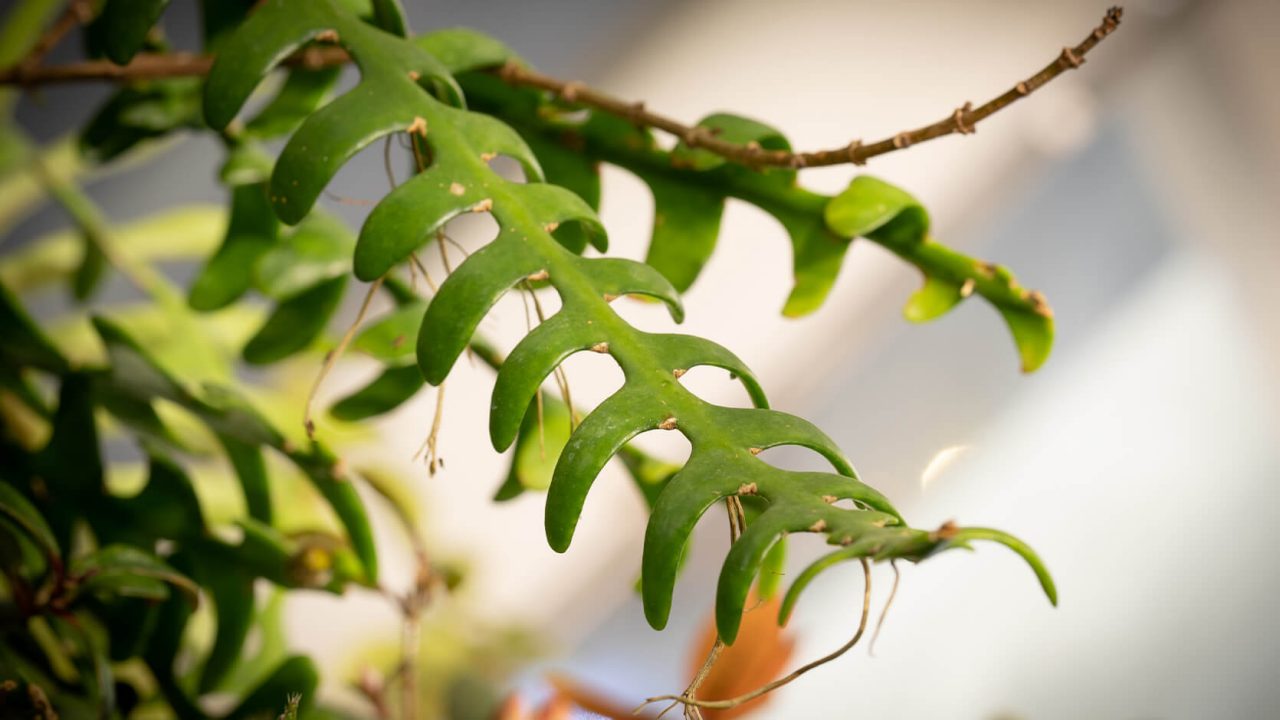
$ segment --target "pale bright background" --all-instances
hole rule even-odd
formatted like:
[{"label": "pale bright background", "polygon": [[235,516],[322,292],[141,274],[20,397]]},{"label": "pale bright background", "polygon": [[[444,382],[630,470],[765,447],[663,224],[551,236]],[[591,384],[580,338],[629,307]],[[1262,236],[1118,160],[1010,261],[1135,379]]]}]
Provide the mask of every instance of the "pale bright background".
[{"label": "pale bright background", "polygon": [[[871,162],[865,171],[910,189],[930,208],[940,240],[1011,267],[1026,285],[1044,290],[1057,312],[1058,344],[1044,370],[1024,377],[998,315],[976,300],[929,326],[908,326],[898,310],[917,281],[914,272],[869,243],[857,243],[825,308],[802,321],[784,320],[778,313],[789,286],[789,247],[779,226],[755,209],[731,202],[716,255],[688,297],[688,330],[729,345],[761,374],[775,406],[813,419],[844,447],[865,479],[883,490],[915,525],[932,526],[946,520],[1005,528],[1031,542],[1054,571],[1062,606],[1049,608],[1028,570],[1012,554],[991,546],[909,567],[874,659],[861,649],[804,679],[756,717],[1266,718],[1280,715],[1279,566],[1271,552],[1280,490],[1280,208],[1280,2],[1140,0],[1128,4],[1123,27],[1073,73],[985,123],[971,137],[943,139]],[[1104,4],[1079,2],[823,2],[591,0],[472,2],[408,2],[416,29],[465,24],[499,35],[547,72],[588,81],[686,120],[725,109],[770,121],[804,149],[888,135],[996,95],[1084,36],[1102,16]],[[707,514],[667,633],[648,630],[633,590],[645,517],[638,497],[617,471],[597,482],[572,550],[559,557],[543,543],[540,497],[495,507],[489,501],[507,462],[491,452],[484,427],[491,373],[461,365],[450,385],[443,445],[448,470],[432,478],[408,461],[431,417],[429,393],[387,419],[370,457],[393,458],[415,482],[433,549],[469,561],[475,572],[459,602],[493,623],[517,622],[539,632],[551,652],[523,681],[536,692],[542,668],[564,669],[626,701],[681,689],[689,635],[709,611],[724,534],[722,513]],[[215,144],[199,139],[172,150],[161,163],[91,190],[119,220],[173,203],[220,198],[211,173]],[[295,642],[339,664],[356,643],[396,628],[383,603],[310,597],[296,603]],[[815,582],[793,620],[802,661],[840,645],[852,630],[861,593],[861,574],[852,566]],[[612,168],[607,172],[603,216],[618,254],[642,258],[653,205],[640,181]],[[76,126],[101,89],[52,91],[24,120],[50,134]],[[570,363],[576,395],[596,401],[618,384],[619,373],[595,357]],[[369,155],[338,176],[336,193],[372,197],[385,189],[380,159]],[[508,302],[487,323],[489,331],[513,343],[525,324],[519,302]],[[802,182],[825,192],[843,189],[853,168],[808,170]],[[711,373],[696,379],[709,398],[738,403],[740,392]],[[633,304],[624,311],[645,327],[664,326],[657,309]],[[45,212],[18,229],[30,236],[61,221]],[[333,396],[368,377],[358,368],[332,384]],[[792,571],[822,548],[796,542]],[[878,571],[876,601],[883,602],[889,573]],[[654,444],[678,457],[687,447]],[[364,210],[342,206],[355,224]]]}]

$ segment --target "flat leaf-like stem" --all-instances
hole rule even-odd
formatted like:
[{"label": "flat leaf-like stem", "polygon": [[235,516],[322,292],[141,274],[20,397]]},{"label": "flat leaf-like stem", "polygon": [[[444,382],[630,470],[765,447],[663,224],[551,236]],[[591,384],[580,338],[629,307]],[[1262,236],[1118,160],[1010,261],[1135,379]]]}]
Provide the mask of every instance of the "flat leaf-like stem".
[{"label": "flat leaf-like stem", "polygon": [[[546,504],[546,533],[552,547],[561,552],[569,546],[591,487],[606,462],[637,434],[653,430],[679,431],[692,445],[690,461],[658,494],[646,538],[642,583],[647,617],[656,628],[666,624],[677,564],[694,523],[716,499],[755,496],[766,507],[732,547],[720,574],[716,626],[727,644],[736,637],[746,597],[769,548],[788,532],[817,532],[872,559],[920,559],[947,546],[943,535],[907,528],[885,497],[858,481],[850,463],[826,435],[802,419],[764,408],[765,396],[742,361],[709,341],[639,332],[614,311],[609,302],[621,294],[641,294],[664,300],[676,321],[684,316],[676,288],[657,270],[635,261],[580,256],[588,240],[603,252],[605,234],[588,202],[569,190],[545,183],[541,164],[517,133],[494,118],[462,109],[457,87],[440,62],[422,46],[361,24],[331,1],[269,0],[231,37],[209,76],[205,106],[210,125],[225,127],[266,73],[311,40],[341,44],[362,70],[356,88],[306,119],[291,137],[271,176],[272,204],[285,222],[301,221],[338,167],[373,139],[398,131],[410,135],[421,172],[395,189],[369,214],[354,251],[354,271],[361,280],[375,281],[406,260],[450,219],[467,212],[491,214],[498,228],[496,239],[458,265],[429,303],[417,339],[417,363],[427,383],[442,384],[487,311],[508,290],[527,281],[544,282],[560,296],[560,310],[520,344],[499,372],[491,414],[492,439],[499,448],[511,443],[543,378],[569,355],[584,348],[611,356],[624,373],[624,386],[587,416],[568,439],[553,472]],[[679,382],[684,372],[699,363],[727,367],[745,383],[758,408],[725,408],[703,401]],[[835,473],[784,471],[757,457],[762,448],[793,444],[813,449],[832,463]],[[747,121],[723,120],[733,132],[777,145],[781,138]],[[500,154],[524,165],[526,182],[509,181],[489,165]],[[716,164],[691,145],[679,151],[689,164]],[[559,228],[576,223],[584,233],[564,235]],[[815,205],[806,220],[825,223]]]}]

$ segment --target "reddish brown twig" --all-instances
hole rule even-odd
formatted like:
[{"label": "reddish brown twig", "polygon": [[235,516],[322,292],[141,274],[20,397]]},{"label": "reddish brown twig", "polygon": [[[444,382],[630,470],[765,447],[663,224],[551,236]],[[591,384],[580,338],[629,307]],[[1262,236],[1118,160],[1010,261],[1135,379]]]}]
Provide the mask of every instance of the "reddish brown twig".
[{"label": "reddish brown twig", "polygon": [[[647,109],[643,102],[628,102],[590,88],[580,82],[556,79],[510,61],[493,71],[508,84],[545,90],[566,101],[621,117],[636,124],[670,133],[691,147],[708,151],[749,167],[780,167],[803,168],[847,164],[862,165],[872,158],[950,134],[972,134],[980,122],[1050,82],[1059,75],[1083,64],[1088,53],[1119,26],[1123,9],[1114,6],[1107,11],[1101,23],[1078,45],[1063,48],[1056,58],[1038,72],[993,99],[976,107],[967,102],[937,122],[872,142],[856,140],[838,148],[805,152],[766,150],[755,143],[739,144],[722,140],[708,128],[687,125]],[[48,67],[18,66],[0,71],[0,84],[34,85],[95,80],[125,80],[202,75],[208,72],[213,60],[207,56],[176,53],[161,55],[140,54],[128,65],[120,66],[101,60]],[[351,58],[340,48],[323,47],[309,49],[289,59],[292,64],[314,67],[345,63]]]},{"label": "reddish brown twig", "polygon": [[27,55],[18,65],[21,70],[28,71],[39,66],[48,53],[53,50],[70,31],[79,25],[87,23],[92,19],[93,12],[89,2],[85,0],[72,0],[59,17],[36,42]]},{"label": "reddish brown twig", "polygon": [[999,96],[975,108],[968,102],[938,122],[870,143],[855,140],[847,145],[829,150],[802,152],[767,150],[754,143],[738,144],[722,140],[707,128],[689,126],[646,109],[643,103],[630,103],[594,90],[578,82],[565,82],[539,73],[510,60],[496,72],[508,84],[538,88],[553,93],[567,102],[583,105],[621,117],[641,126],[651,127],[674,135],[688,146],[709,151],[733,161],[753,167],[769,166],[801,168],[849,164],[861,165],[871,158],[950,134],[972,134],[977,123],[1038,89],[1065,71],[1079,67],[1089,51],[1118,27],[1122,16],[1122,8],[1111,7],[1101,22],[1079,45],[1064,48],[1054,60],[1038,72]]}]

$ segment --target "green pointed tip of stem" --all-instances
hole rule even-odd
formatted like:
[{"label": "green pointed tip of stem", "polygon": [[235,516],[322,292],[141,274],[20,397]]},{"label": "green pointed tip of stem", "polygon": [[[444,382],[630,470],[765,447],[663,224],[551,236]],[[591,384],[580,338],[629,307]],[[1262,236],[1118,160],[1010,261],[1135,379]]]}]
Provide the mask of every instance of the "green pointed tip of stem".
[{"label": "green pointed tip of stem", "polygon": [[1002,531],[988,528],[968,527],[959,529],[950,540],[953,544],[966,542],[972,540],[985,540],[995,542],[1005,546],[1022,557],[1035,574],[1047,598],[1055,608],[1058,604],[1058,595],[1056,586],[1047,568],[1037,554],[1025,543],[1014,536]]}]

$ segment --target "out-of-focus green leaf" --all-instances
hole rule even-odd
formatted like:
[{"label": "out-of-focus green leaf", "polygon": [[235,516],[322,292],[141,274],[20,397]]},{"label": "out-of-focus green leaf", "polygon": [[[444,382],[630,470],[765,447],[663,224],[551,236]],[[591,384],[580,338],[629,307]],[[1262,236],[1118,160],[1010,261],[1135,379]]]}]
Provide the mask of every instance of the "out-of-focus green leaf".
[{"label": "out-of-focus green leaf", "polygon": [[259,717],[276,718],[284,708],[288,697],[292,695],[300,695],[299,704],[302,708],[308,708],[312,704],[319,681],[319,673],[311,659],[301,656],[292,656],[284,661],[231,712],[225,716],[225,720],[248,720]]},{"label": "out-of-focus green leaf", "polygon": [[218,435],[240,482],[249,516],[254,519],[269,524],[273,516],[269,487],[269,480],[261,448],[225,435]]},{"label": "out-of-focus green leaf", "polygon": [[412,42],[433,55],[451,72],[455,74],[478,69],[497,66],[510,59],[515,58],[515,53],[500,41],[489,36],[471,29],[462,27],[439,30],[413,38]]},{"label": "out-of-focus green leaf", "polygon": [[781,585],[784,574],[787,550],[786,540],[785,536],[778,539],[769,550],[762,564],[760,573],[756,588],[756,592],[759,598],[764,601],[772,599],[777,593]]},{"label": "out-of-focus green leaf", "polygon": [[147,485],[136,496],[126,499],[113,498],[113,508],[109,508],[98,521],[99,532],[111,539],[129,542],[140,546],[157,538],[188,541],[196,541],[204,535],[205,525],[199,499],[189,476],[178,466],[168,459],[153,455],[150,459]]},{"label": "out-of-focus green leaf", "polygon": [[[9,9],[0,20],[0,67],[7,67],[16,63],[24,57],[39,39],[50,21],[54,19],[62,4],[56,0],[25,0],[9,5]],[[7,112],[8,107],[0,107],[0,111]]]},{"label": "out-of-focus green leaf", "polygon": [[256,265],[255,278],[258,289],[269,297],[282,300],[293,297],[324,282],[349,275],[351,268],[351,253],[356,240],[342,221],[326,213],[313,212],[289,235],[269,250]]},{"label": "out-of-focus green leaf", "polygon": [[0,526],[9,525],[19,530],[37,545],[47,560],[51,562],[60,557],[59,545],[50,527],[35,507],[17,489],[5,482],[0,482],[0,518],[5,521]]},{"label": "out-of-focus green leaf", "polygon": [[113,717],[115,710],[115,680],[106,646],[106,638],[95,625],[85,622],[86,618],[76,617],[53,616],[50,623],[63,646],[73,650],[72,658],[81,682],[92,699],[101,717]]},{"label": "out-of-focus green leaf", "polygon": [[289,457],[306,473],[310,482],[321,494],[333,509],[347,532],[351,547],[362,566],[361,582],[368,584],[376,583],[378,575],[378,558],[371,525],[363,503],[355,489],[352,477],[324,445],[316,441],[308,453],[296,451],[289,453]]},{"label": "out-of-focus green leaf", "polygon": [[1041,295],[1018,285],[1008,269],[970,258],[934,242],[928,237],[929,219],[927,212],[909,193],[882,181],[868,176],[857,176],[845,191],[835,197],[826,208],[826,221],[831,228],[842,235],[869,237],[918,267],[925,275],[925,285],[910,298],[904,312],[908,319],[918,322],[940,317],[970,294],[980,295],[994,306],[1008,325],[1018,350],[1023,372],[1031,372],[1039,368],[1048,357],[1054,336],[1053,314]]},{"label": "out-of-focus green leaf", "polygon": [[[150,264],[174,261],[187,262],[205,257],[215,250],[225,227],[225,211],[213,206],[189,206],[170,209],[138,220],[112,225],[112,238],[116,244],[115,249],[126,262]],[[77,230],[64,229],[35,238],[30,245],[6,251],[4,262],[0,264],[0,282],[16,294],[23,295],[50,285],[64,282],[73,275],[80,261],[83,238]],[[0,180],[0,207],[8,201],[7,190]],[[73,175],[77,171],[60,168],[54,172],[63,178]],[[6,210],[0,208],[0,217]]]},{"label": "out-of-focus green leaf", "polygon": [[47,516],[62,546],[69,548],[74,526],[80,520],[81,508],[97,509],[104,498],[103,469],[97,425],[94,415],[94,379],[82,373],[70,373],[63,376],[59,390],[58,406],[53,419],[53,431],[49,441],[34,459],[34,465],[43,481],[46,495],[45,504]]},{"label": "out-of-focus green leaf", "polygon": [[[816,311],[826,299],[835,282],[850,244],[849,240],[830,231],[811,206],[808,211],[797,211],[789,207],[778,207],[771,210],[787,231],[792,243],[793,269],[793,286],[782,311],[786,317],[800,317]],[[805,194],[795,204],[809,205],[819,197]]]},{"label": "out-of-focus green leaf", "polygon": [[216,628],[213,645],[201,670],[198,686],[202,694],[215,690],[239,660],[252,624],[254,613],[254,595],[253,578],[240,572],[238,568],[226,568],[214,567],[201,574],[202,585],[208,589],[214,605]]},{"label": "out-of-focus green leaf", "polygon": [[1051,351],[1055,330],[1052,316],[1041,313],[1031,312],[1015,308],[1001,308],[1000,312],[1011,332],[1019,351],[1023,372],[1034,372],[1046,361]]},{"label": "out-of-focus green leaf", "polygon": [[81,261],[74,275],[72,286],[73,294],[76,299],[82,301],[88,299],[100,284],[106,269],[106,259],[100,248],[100,244],[94,241],[88,232],[81,232],[84,239]]},{"label": "out-of-focus green leaf", "polygon": [[[697,127],[704,128],[718,139],[740,145],[755,143],[765,150],[790,150],[790,142],[776,129],[752,119],[727,113],[716,113],[704,118],[697,123]],[[682,140],[671,153],[674,164],[696,170],[703,171],[722,166],[728,162],[724,157],[706,150],[691,147]],[[794,171],[773,169],[768,172],[784,174],[794,179]]]},{"label": "out-of-focus green leaf", "polygon": [[245,141],[230,144],[226,159],[219,171],[219,179],[222,184],[232,187],[254,184],[263,184],[263,194],[265,198],[265,183],[269,178],[274,161],[256,143]]},{"label": "out-of-focus green leaf", "polygon": [[142,47],[151,29],[160,18],[170,0],[107,0],[96,23],[101,24],[105,53],[117,65],[126,65]]},{"label": "out-of-focus green leaf", "polygon": [[136,547],[125,545],[110,545],[76,559],[71,565],[71,574],[79,579],[78,591],[82,594],[92,594],[104,597],[138,598],[159,601],[167,598],[171,587],[180,591],[193,607],[198,603],[199,590],[195,583],[152,554]]},{"label": "out-of-focus green leaf", "polygon": [[294,68],[290,70],[284,85],[268,105],[246,124],[246,132],[262,138],[273,138],[291,132],[321,105],[341,74],[341,67],[335,66],[321,69]]},{"label": "out-of-focus green leaf", "polygon": [[258,0],[200,0],[201,15],[204,49],[207,54],[216,54],[220,49],[222,44],[247,16]]},{"label": "out-of-focus green leaf", "polygon": [[870,176],[860,175],[855,177],[846,190],[833,198],[825,208],[825,219],[832,231],[844,237],[868,236],[879,230],[888,230],[893,224],[899,224],[886,237],[909,243],[922,240],[929,227],[929,215],[915,198],[901,189]]},{"label": "out-of-focus green leaf", "polygon": [[682,293],[691,286],[714,250],[725,203],[724,195],[711,188],[695,183],[668,179],[655,173],[640,175],[652,192],[654,199],[654,214],[652,235],[645,262],[659,270]]},{"label": "out-of-focus green leaf", "polygon": [[162,137],[180,129],[198,126],[200,116],[199,80],[191,78],[170,78],[118,89],[80,131],[80,146],[83,153],[94,161],[105,163],[117,158],[145,141]]},{"label": "out-of-focus green leaf", "polygon": [[221,245],[192,284],[188,300],[193,308],[204,311],[220,309],[235,301],[250,287],[253,279],[252,269],[261,257],[275,245],[279,224],[269,203],[264,182],[237,186],[232,189],[231,212],[227,230]]},{"label": "out-of-focus green leaf", "polygon": [[511,473],[522,488],[526,490],[545,491],[550,484],[555,467],[571,433],[569,412],[564,403],[548,396],[544,398],[540,428],[536,404],[529,407],[521,426],[512,463]]},{"label": "out-of-focus green leaf", "polygon": [[347,276],[343,275],[320,283],[278,304],[264,325],[256,332],[243,349],[243,358],[251,364],[269,364],[277,362],[307,348],[325,329],[341,298],[347,282]]},{"label": "out-of-focus green leaf", "polygon": [[406,16],[399,0],[371,0],[374,24],[391,34],[401,37],[406,37],[410,35]]},{"label": "out-of-focus green leaf", "polygon": [[4,285],[0,283],[0,336],[4,339],[0,346],[0,361],[18,367],[33,366],[52,373],[61,374],[70,370],[67,361],[30,318],[16,296]]},{"label": "out-of-focus green leaf", "polygon": [[288,645],[284,622],[285,592],[273,590],[264,603],[260,604],[254,614],[253,623],[258,639],[255,645],[255,652],[245,654],[220,683],[220,690],[244,696],[268,676],[270,672],[288,657]]},{"label": "out-of-focus green leaf", "polygon": [[356,337],[350,346],[353,351],[365,353],[385,363],[397,363],[410,361],[414,358],[416,344],[415,339],[427,306],[427,300],[415,300],[404,304],[367,326]]},{"label": "out-of-focus green leaf", "polygon": [[369,384],[354,393],[343,398],[332,406],[330,413],[337,419],[349,422],[355,422],[387,413],[413,397],[425,383],[416,364],[410,364],[387,368]]},{"label": "out-of-focus green leaf", "polygon": [[904,315],[910,322],[924,322],[932,320],[947,313],[965,297],[962,287],[950,281],[935,277],[926,277],[924,284],[919,290],[912,294],[904,308]]}]

